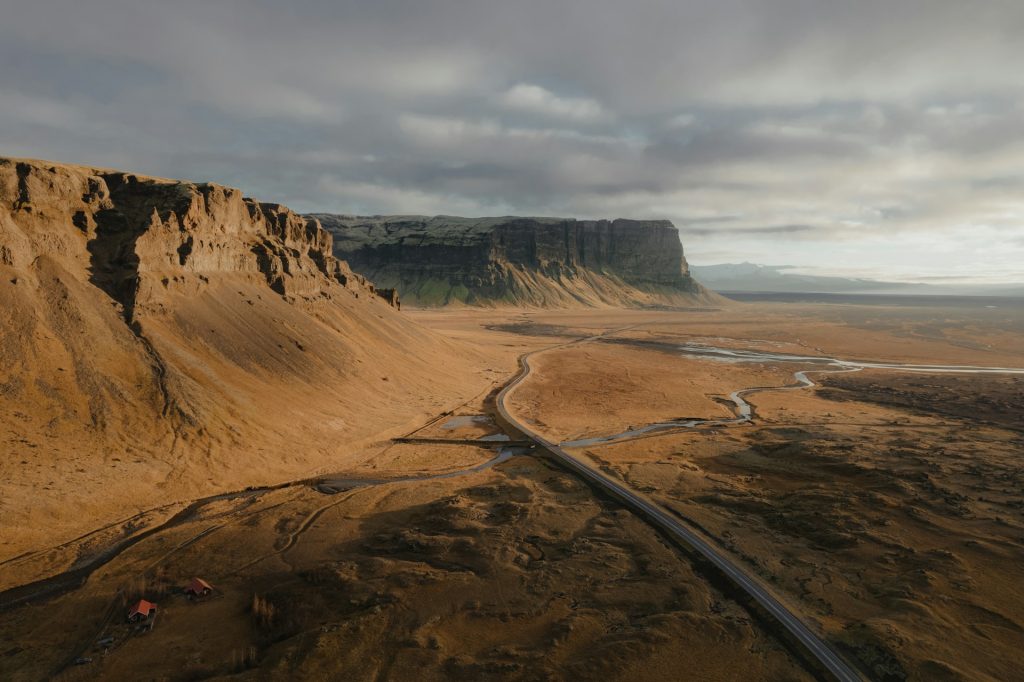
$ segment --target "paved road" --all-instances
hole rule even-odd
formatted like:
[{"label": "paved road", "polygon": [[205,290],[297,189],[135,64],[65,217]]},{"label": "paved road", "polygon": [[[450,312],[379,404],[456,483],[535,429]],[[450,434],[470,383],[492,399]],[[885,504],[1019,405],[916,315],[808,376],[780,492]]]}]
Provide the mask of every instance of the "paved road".
[{"label": "paved road", "polygon": [[548,348],[525,354],[520,359],[520,374],[499,393],[496,399],[496,407],[501,417],[547,451],[560,463],[594,485],[604,490],[662,530],[691,547],[712,563],[736,585],[753,598],[793,636],[798,640],[815,659],[840,682],[859,682],[864,678],[848,664],[799,617],[782,604],[757,578],[746,572],[702,537],[697,531],[685,525],[677,518],[652,501],[635,492],[624,484],[570,454],[556,444],[549,441],[515,418],[507,409],[506,402],[511,394],[531,373],[530,356],[553,348]]}]

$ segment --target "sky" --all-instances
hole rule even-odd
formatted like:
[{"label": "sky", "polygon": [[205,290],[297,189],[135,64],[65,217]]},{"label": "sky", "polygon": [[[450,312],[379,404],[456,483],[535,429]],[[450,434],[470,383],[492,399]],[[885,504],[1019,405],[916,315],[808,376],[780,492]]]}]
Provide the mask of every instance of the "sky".
[{"label": "sky", "polygon": [[691,263],[748,262],[795,265],[803,272],[945,283],[1024,281],[1024,13],[1020,0],[680,0],[615,2],[608,0],[372,0],[203,0],[0,0],[0,155],[99,165],[148,174],[220,182],[308,212],[666,218],[676,223]]}]

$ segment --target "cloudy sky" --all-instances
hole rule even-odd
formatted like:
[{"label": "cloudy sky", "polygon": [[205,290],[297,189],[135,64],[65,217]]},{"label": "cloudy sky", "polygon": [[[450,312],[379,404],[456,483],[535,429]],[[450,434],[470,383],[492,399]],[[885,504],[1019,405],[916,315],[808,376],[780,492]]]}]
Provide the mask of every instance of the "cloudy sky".
[{"label": "cloudy sky", "polygon": [[111,166],[143,173],[223,182],[300,210],[363,213],[535,214],[586,217],[668,217],[680,228],[690,261],[700,264],[742,261],[803,266],[805,271],[916,280],[1024,281],[1024,3],[1017,0],[678,0],[615,2],[608,0],[373,0],[203,0],[7,0],[0,21],[0,154]]}]

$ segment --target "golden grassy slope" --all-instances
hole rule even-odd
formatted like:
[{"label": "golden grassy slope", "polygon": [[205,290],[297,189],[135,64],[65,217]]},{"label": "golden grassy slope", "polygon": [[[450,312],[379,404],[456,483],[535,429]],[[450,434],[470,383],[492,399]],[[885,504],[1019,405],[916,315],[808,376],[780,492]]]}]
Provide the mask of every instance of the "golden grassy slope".
[{"label": "golden grassy slope", "polygon": [[0,450],[0,515],[5,531],[0,539],[0,559],[49,546],[143,510],[217,492],[298,477],[356,460],[362,445],[485,390],[492,382],[485,370],[494,356],[484,349],[449,341],[408,320],[374,293],[373,288],[330,256],[330,238],[316,225],[276,205],[258,204],[234,189],[39,162],[0,160]]}]

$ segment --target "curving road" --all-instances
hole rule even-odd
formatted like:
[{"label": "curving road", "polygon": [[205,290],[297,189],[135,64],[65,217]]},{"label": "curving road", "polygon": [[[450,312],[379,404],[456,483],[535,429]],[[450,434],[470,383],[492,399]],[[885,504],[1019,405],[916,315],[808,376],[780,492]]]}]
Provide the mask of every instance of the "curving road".
[{"label": "curving road", "polygon": [[603,490],[649,521],[659,529],[690,547],[712,563],[736,585],[751,597],[774,618],[829,672],[840,682],[861,682],[862,676],[839,656],[811,627],[779,601],[759,579],[745,571],[701,536],[698,532],[686,525],[659,505],[635,492],[624,484],[570,454],[556,444],[549,441],[515,418],[506,407],[506,401],[511,394],[531,373],[530,356],[570,344],[562,344],[525,354],[520,357],[520,373],[496,396],[496,408],[502,419],[546,450],[560,463],[593,485]]}]

